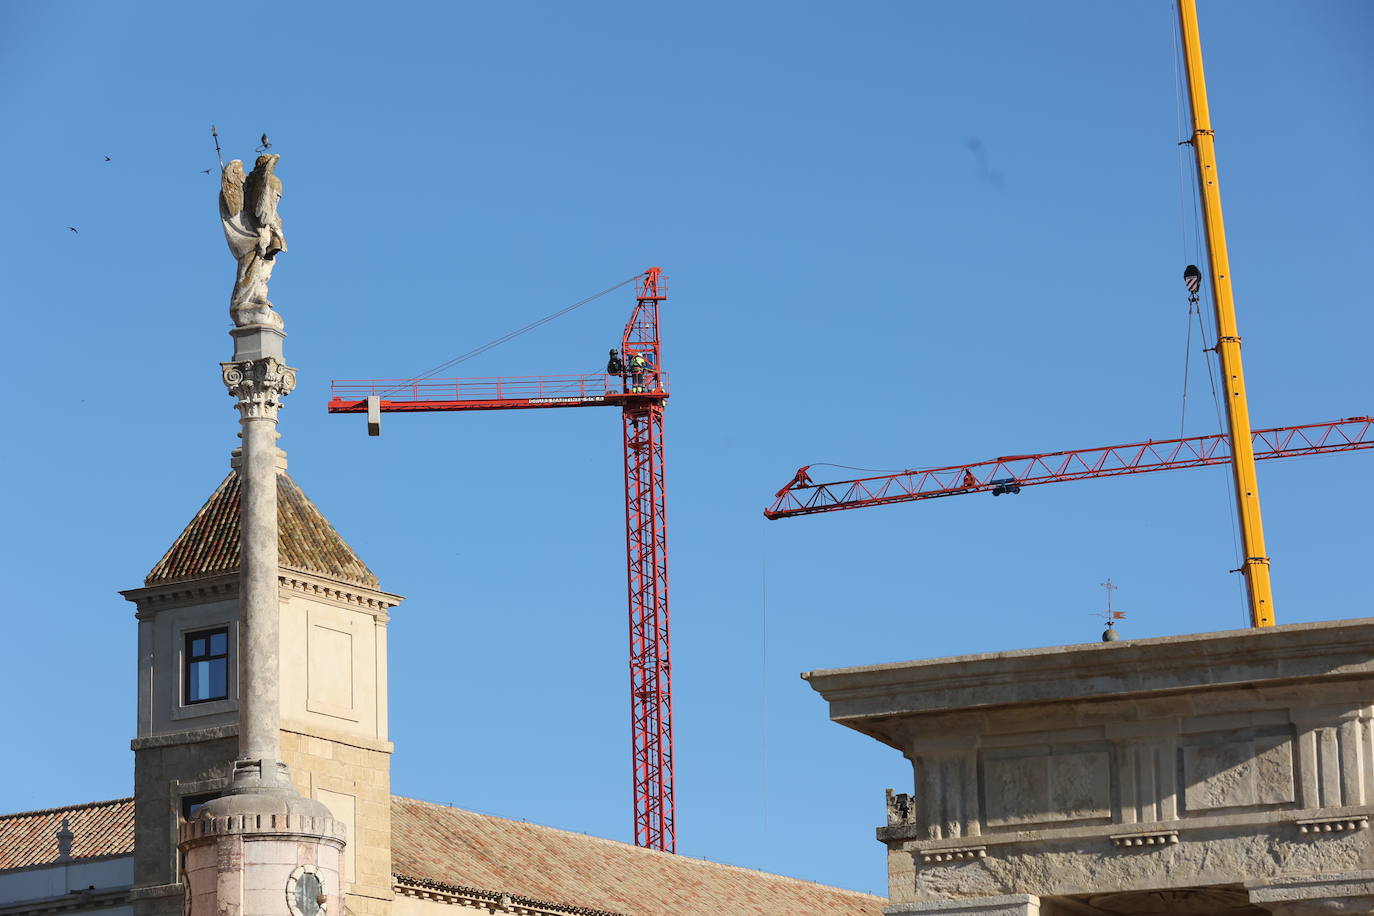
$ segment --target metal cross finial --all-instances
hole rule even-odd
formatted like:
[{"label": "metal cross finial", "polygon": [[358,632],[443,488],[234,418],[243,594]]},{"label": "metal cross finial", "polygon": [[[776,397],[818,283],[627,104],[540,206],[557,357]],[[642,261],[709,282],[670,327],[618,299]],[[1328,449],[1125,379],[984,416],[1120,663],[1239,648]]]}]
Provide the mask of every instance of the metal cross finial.
[{"label": "metal cross finial", "polygon": [[1099,583],[1106,591],[1106,611],[1092,615],[1106,620],[1107,630],[1101,635],[1104,642],[1116,641],[1119,637],[1114,629],[1114,621],[1125,619],[1127,613],[1114,610],[1112,606],[1112,592],[1120,588],[1113,584],[1109,576],[1105,583]]}]

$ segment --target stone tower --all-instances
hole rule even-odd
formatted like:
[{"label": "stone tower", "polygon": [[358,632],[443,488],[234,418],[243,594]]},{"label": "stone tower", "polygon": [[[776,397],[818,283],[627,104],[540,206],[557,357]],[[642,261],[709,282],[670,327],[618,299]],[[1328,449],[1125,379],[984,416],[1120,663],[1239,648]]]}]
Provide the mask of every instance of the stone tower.
[{"label": "stone tower", "polygon": [[[286,456],[276,445],[280,401],[295,385],[295,370],[285,365],[283,323],[264,296],[273,256],[286,248],[274,210],[281,186],[273,174],[277,158],[264,156],[245,183],[237,160],[227,168],[220,212],[240,267],[234,299],[234,357],[220,369],[239,412],[242,447],[234,453],[229,474],[138,588],[121,593],[138,607],[138,719],[135,752],[135,870],[133,896],[136,916],[331,916],[380,914],[391,909],[390,743],[387,739],[386,621],[401,597],[380,591],[378,581],[286,472]],[[245,195],[259,197],[252,212],[270,217],[246,245],[235,246]]]}]

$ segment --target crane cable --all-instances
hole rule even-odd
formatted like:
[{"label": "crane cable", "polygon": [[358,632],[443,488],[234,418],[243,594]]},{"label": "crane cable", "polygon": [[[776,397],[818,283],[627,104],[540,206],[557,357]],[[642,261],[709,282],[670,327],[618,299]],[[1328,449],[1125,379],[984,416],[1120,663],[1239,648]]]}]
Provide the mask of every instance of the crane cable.
[{"label": "crane cable", "polygon": [[505,334],[442,363],[418,375],[400,382],[388,390],[380,392],[379,396],[384,397],[415,383],[428,379],[454,366],[548,323],[625,286],[645,276],[645,272],[640,272],[614,285],[519,328]]}]

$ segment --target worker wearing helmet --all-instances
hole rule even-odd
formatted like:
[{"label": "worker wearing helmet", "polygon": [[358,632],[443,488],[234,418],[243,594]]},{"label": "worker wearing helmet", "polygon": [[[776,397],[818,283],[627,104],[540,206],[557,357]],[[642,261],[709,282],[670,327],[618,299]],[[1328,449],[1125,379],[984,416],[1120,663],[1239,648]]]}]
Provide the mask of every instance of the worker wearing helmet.
[{"label": "worker wearing helmet", "polygon": [[615,376],[620,378],[622,391],[625,387],[625,380],[626,366],[617,349],[613,348],[609,352],[609,356],[606,370],[607,376]]},{"label": "worker wearing helmet", "polygon": [[641,353],[634,351],[628,351],[630,355],[628,366],[631,377],[631,393],[641,393],[645,391],[645,374],[653,368],[651,362]]}]

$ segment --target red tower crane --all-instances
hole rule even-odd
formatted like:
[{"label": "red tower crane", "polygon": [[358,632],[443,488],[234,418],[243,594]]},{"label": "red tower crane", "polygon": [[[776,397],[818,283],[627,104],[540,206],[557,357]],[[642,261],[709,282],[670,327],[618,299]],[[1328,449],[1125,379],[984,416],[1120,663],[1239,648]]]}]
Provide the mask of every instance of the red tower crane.
[{"label": "red tower crane", "polygon": [[[1018,493],[1025,486],[1231,463],[1228,435],[1209,435],[1049,453],[1008,456],[986,461],[928,469],[911,469],[873,477],[816,483],[809,476],[810,465],[800,468],[763,513],[770,519],[983,492],[999,495]],[[1331,422],[1253,430],[1254,459],[1260,460],[1374,448],[1374,417],[1355,417]]]},{"label": "red tower crane", "polygon": [[631,721],[635,844],[674,853],[676,842],[674,801],[669,599],[664,458],[664,408],[668,393],[668,377],[663,371],[659,310],[666,297],[666,284],[660,268],[654,266],[639,278],[634,309],[620,339],[626,365],[623,374],[408,380],[352,380],[331,382],[330,413],[368,413],[370,434],[377,435],[382,412],[450,411],[615,406],[622,409],[626,511],[627,575],[630,643]]}]

